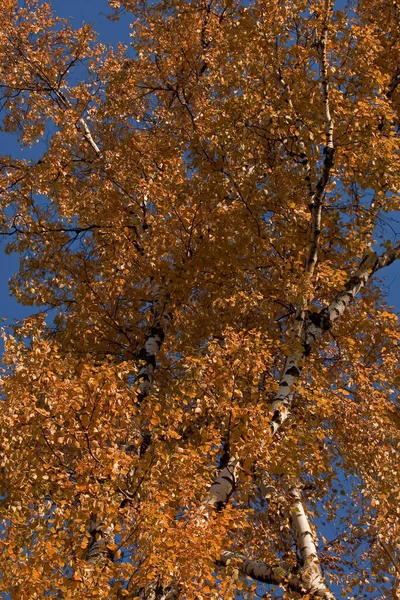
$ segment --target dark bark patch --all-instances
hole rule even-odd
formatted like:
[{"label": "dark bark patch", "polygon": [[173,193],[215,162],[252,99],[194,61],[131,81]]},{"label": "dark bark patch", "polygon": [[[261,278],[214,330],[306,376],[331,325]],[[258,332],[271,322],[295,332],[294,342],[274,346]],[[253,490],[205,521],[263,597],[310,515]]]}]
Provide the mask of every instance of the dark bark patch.
[{"label": "dark bark patch", "polygon": [[280,425],[282,421],[281,416],[281,414],[279,410],[276,410],[274,413],[272,418],[272,422],[274,422],[279,425]]},{"label": "dark bark patch", "polygon": [[300,370],[298,367],[294,366],[293,366],[286,370],[285,375],[290,375],[294,377],[299,377],[300,375]]},{"label": "dark bark patch", "polygon": [[323,309],[318,313],[314,312],[309,314],[309,319],[315,326],[323,331],[328,331],[331,327],[332,323],[327,309]]},{"label": "dark bark patch", "polygon": [[164,335],[164,330],[158,325],[154,326],[153,326],[150,331],[150,337],[156,337],[159,339],[160,343],[160,346],[163,341],[164,341],[165,333]]}]

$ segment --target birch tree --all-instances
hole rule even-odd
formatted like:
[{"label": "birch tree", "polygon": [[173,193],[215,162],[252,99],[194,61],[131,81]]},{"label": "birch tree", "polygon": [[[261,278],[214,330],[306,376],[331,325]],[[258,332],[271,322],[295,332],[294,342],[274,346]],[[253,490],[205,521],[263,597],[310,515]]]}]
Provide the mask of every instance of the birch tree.
[{"label": "birch tree", "polygon": [[13,296],[32,309],[32,316],[4,330],[5,349],[2,368],[0,589],[13,598],[103,598],[153,600],[255,598],[397,598],[400,581],[399,530],[399,337],[397,315],[385,301],[385,275],[400,256],[393,225],[399,206],[400,6],[391,0],[355,0],[339,11],[330,0],[229,0],[109,1],[114,20],[125,11],[133,22],[131,36],[114,49],[102,45],[87,24],[76,30],[40,1],[3,0],[0,25],[2,131],[19,139],[20,156],[1,155],[1,230],[9,253],[18,252],[21,266],[9,285]]}]

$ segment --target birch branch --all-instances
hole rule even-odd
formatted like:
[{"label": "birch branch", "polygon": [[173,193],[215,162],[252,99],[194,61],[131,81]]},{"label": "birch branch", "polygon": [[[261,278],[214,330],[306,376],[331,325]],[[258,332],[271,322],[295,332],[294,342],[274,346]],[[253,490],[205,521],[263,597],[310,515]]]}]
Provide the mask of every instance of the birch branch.
[{"label": "birch branch", "polygon": [[[311,178],[311,168],[309,159],[307,155],[306,148],[302,134],[304,127],[304,123],[297,118],[295,123],[299,125],[298,145],[300,152],[299,154],[303,168],[305,172],[305,181],[308,189],[309,203],[310,203],[314,193]],[[292,99],[292,94],[290,86],[284,79],[280,68],[278,68],[277,75],[278,79],[285,91],[288,105],[292,112],[296,114]]]},{"label": "birch branch", "polygon": [[387,99],[391,100],[397,88],[400,84],[400,69],[398,69],[396,73],[392,78],[389,84],[388,89],[386,93]]},{"label": "birch branch", "polygon": [[386,251],[382,255],[372,252],[365,256],[354,273],[345,285],[343,290],[338,293],[330,305],[322,310],[318,313],[313,313],[309,316],[311,321],[306,330],[305,347],[308,354],[316,340],[320,338],[324,332],[329,330],[340,317],[342,316],[349,305],[372,278],[375,273],[379,270],[390,265],[396,260],[400,258],[400,244],[390,251]]},{"label": "birch branch", "polygon": [[[304,141],[299,140],[304,149],[301,156],[306,172],[306,180],[308,184],[310,195],[311,229],[309,249],[304,271],[310,276],[313,275],[318,258],[318,254],[321,232],[323,197],[334,163],[334,155],[335,151],[333,138],[334,124],[331,114],[330,105],[327,50],[329,13],[332,7],[332,0],[325,0],[326,15],[321,37],[317,46],[319,52],[325,133],[324,162],[321,176],[314,190],[311,180],[311,170],[305,151]],[[277,432],[280,426],[288,417],[293,398],[295,384],[301,373],[301,364],[305,354],[306,346],[303,350],[296,355],[287,357],[277,393],[272,406],[273,414],[271,422],[271,432],[272,436]],[[322,575],[315,546],[310,546],[314,553],[314,564],[312,568],[316,568],[316,578],[310,582],[309,591],[313,592],[316,588],[324,590],[326,599],[331,597]],[[295,490],[298,495],[294,498],[296,515],[292,514],[292,523],[297,543],[302,532],[299,527],[307,523],[304,510],[302,510],[303,519],[297,518],[298,503],[302,509],[299,493]],[[297,310],[297,322],[294,333],[294,339],[300,339],[304,325],[304,306],[299,306]],[[304,560],[307,571],[311,570],[310,565]],[[310,549],[305,546],[304,553]],[[290,103],[290,90],[288,90]]]},{"label": "birch branch", "polygon": [[[33,73],[46,87],[48,92],[53,93],[57,99],[59,104],[64,108],[75,110],[70,100],[56,87],[52,83],[40,65],[26,55],[19,45],[15,45],[9,37],[9,41],[11,45],[23,59],[27,64]],[[98,146],[94,140],[89,127],[83,117],[81,115],[77,121],[77,128],[82,130],[84,137],[95,152],[98,157],[102,154]]]},{"label": "birch branch", "polygon": [[[393,101],[393,97],[396,91],[400,84],[400,68],[398,68],[396,72],[391,79],[385,93],[386,98],[390,101]],[[380,132],[383,132],[387,120],[385,115],[382,115],[378,128]]]},{"label": "birch branch", "polygon": [[[301,163],[305,171],[305,180],[307,184],[309,196],[309,207],[311,214],[311,230],[309,251],[306,262],[305,270],[309,275],[313,274],[317,261],[319,243],[321,232],[322,203],[324,192],[329,181],[334,162],[335,151],[333,138],[334,128],[334,123],[331,113],[330,104],[327,49],[328,35],[328,15],[332,5],[331,0],[326,0],[325,4],[327,15],[321,36],[316,45],[318,50],[320,63],[323,106],[323,115],[325,126],[324,162],[321,176],[314,189],[312,181],[310,164],[302,134],[303,125],[300,121],[300,132],[298,141],[300,152]],[[286,91],[288,106],[295,113],[290,86],[285,81],[280,70],[277,74],[280,82]]]},{"label": "birch branch", "polygon": [[[277,585],[299,593],[305,593],[306,589],[298,576],[290,572],[279,565],[269,566],[262,562],[252,560],[241,554],[235,553],[230,551],[224,550],[219,558],[216,562],[216,566],[221,567],[227,567],[231,562],[235,565],[242,576],[248,577],[260,583],[271,585]],[[180,596],[179,589],[174,583],[163,586],[158,579],[144,586],[139,592],[139,600],[178,600]]]},{"label": "birch branch", "polygon": [[[329,180],[334,161],[334,146],[333,137],[334,125],[330,110],[330,108],[327,50],[328,32],[328,19],[332,4],[331,0],[325,0],[326,17],[321,37],[317,45],[320,58],[321,80],[323,99],[323,109],[326,133],[324,152],[325,157],[322,174],[314,190],[310,178],[310,171],[307,172],[311,193],[309,206],[311,213],[311,232],[309,249],[305,267],[305,272],[312,276],[317,262],[322,218],[322,201],[324,192]],[[288,415],[293,398],[293,387],[296,380],[300,375],[301,371],[300,363],[303,358],[303,352],[287,357],[277,393],[272,404],[273,416],[271,424],[271,431],[273,436]],[[300,339],[304,321],[304,306],[299,306],[297,310],[297,323],[293,335],[293,339]]]},{"label": "birch branch", "polygon": [[[156,360],[165,336],[166,331],[171,320],[171,315],[167,308],[167,298],[163,289],[157,283],[153,287],[153,302],[152,311],[155,321],[146,339],[140,355],[140,357],[143,362],[138,371],[137,380],[139,384],[137,399],[137,404],[140,405],[151,391],[154,383],[154,371],[156,367]],[[108,546],[114,542],[114,529],[113,524],[104,529],[103,522],[97,523],[97,517],[94,513],[91,518],[89,529],[90,539],[86,559],[89,564],[94,565],[99,563],[106,558],[113,560],[112,552],[109,551]],[[139,453],[141,457],[146,451],[151,442],[151,433],[144,431],[142,434],[143,440],[140,446]]]},{"label": "birch branch", "polygon": [[[301,562],[301,568],[296,569],[296,586],[302,588],[303,593],[306,592],[313,597],[323,598],[325,600],[335,600],[335,596],[331,592],[325,582],[317,551],[317,545],[313,531],[306,514],[303,504],[299,487],[291,485],[284,479],[283,486],[286,496],[290,498],[288,514],[294,534],[294,538],[298,556]],[[278,499],[276,486],[261,481],[261,489],[266,498],[274,497]],[[289,589],[293,589],[293,576],[291,580],[286,575],[286,579],[289,583]]]},{"label": "birch branch", "polygon": [[[138,358],[143,362],[138,371],[137,380],[139,383],[137,398],[137,404],[140,405],[148,395],[153,387],[154,383],[154,372],[156,367],[157,357],[160,350],[172,318],[171,314],[168,310],[168,299],[163,289],[158,284],[153,287],[153,300],[152,311],[154,318],[154,323],[146,339],[143,347]],[[143,456],[151,443],[151,431],[142,431],[142,436],[143,440],[140,446],[139,452],[139,456]]]},{"label": "birch branch", "polygon": [[137,400],[139,404],[146,398],[154,384],[154,371],[156,367],[156,359],[165,337],[166,332],[168,328],[172,318],[167,306],[168,302],[165,292],[157,283],[153,287],[153,297],[152,310],[154,322],[146,339],[143,347],[139,355],[139,359],[143,362],[138,371],[137,380],[139,383],[139,388]]},{"label": "birch branch", "polygon": [[[87,123],[83,117],[79,117],[76,125],[77,129],[82,131],[84,137],[87,142],[92,148],[97,156],[101,156],[101,151],[99,147],[96,142],[95,142],[89,127]],[[51,86],[51,82],[47,84],[50,85],[53,92],[60,101],[64,107],[74,110],[72,104],[68,98],[62,93],[58,90]]]},{"label": "birch branch", "polygon": [[323,583],[319,585],[315,576],[311,584],[306,584],[302,577],[285,569],[281,565],[267,566],[265,563],[252,560],[243,555],[228,551],[223,551],[217,562],[217,566],[226,566],[231,562],[236,565],[241,575],[248,577],[260,583],[280,586],[290,591],[299,593],[303,595],[306,594],[311,598],[325,600],[336,600],[336,598]]},{"label": "birch branch", "polygon": [[[296,384],[301,374],[303,360],[309,356],[316,343],[335,323],[342,316],[349,305],[377,271],[391,264],[400,257],[400,245],[382,254],[372,253],[365,257],[343,288],[335,297],[329,306],[318,312],[309,315],[302,334],[301,349],[286,358],[285,366],[271,407],[270,436],[274,436],[289,416]],[[202,506],[209,506],[217,508],[224,506],[233,492],[237,481],[237,472],[240,466],[237,458],[232,458],[227,467],[221,471],[216,480],[211,486],[207,499]],[[300,323],[297,327],[301,327]]]},{"label": "birch branch", "polygon": [[201,506],[201,512],[207,516],[209,508],[213,508],[217,510],[221,510],[226,505],[234,491],[237,483],[238,471],[240,467],[240,463],[238,459],[234,457],[231,457],[226,467],[222,469],[213,483],[210,488],[206,499]]},{"label": "birch branch", "polygon": [[[325,134],[324,161],[322,175],[313,192],[309,174],[307,178],[311,189],[310,201],[311,221],[311,232],[309,249],[305,267],[305,271],[309,276],[313,275],[318,258],[318,254],[321,232],[323,196],[333,167],[335,150],[333,141],[334,123],[331,115],[330,106],[327,51],[328,31],[328,15],[332,5],[330,0],[325,1],[326,17],[318,49],[320,57],[321,80],[323,100],[323,109],[326,133]],[[320,595],[327,600],[333,600],[334,597],[326,585],[319,562],[317,551],[301,500],[300,492],[294,487],[290,494],[294,500],[291,509],[291,521],[294,532],[297,547],[302,558],[304,567],[301,572],[302,582],[306,584],[307,591]],[[288,357],[286,361],[283,380],[281,380],[278,392],[279,398],[275,398],[273,405],[275,420],[272,421],[272,433],[276,432],[279,426],[288,416],[293,398],[293,390],[296,379],[301,375],[301,367],[294,357]],[[300,335],[304,322],[304,307],[299,307],[299,315],[301,322],[297,328]],[[285,386],[289,393],[285,396]]]},{"label": "birch branch", "polygon": [[93,566],[101,563],[106,557],[113,562],[113,554],[107,547],[114,542],[114,528],[112,525],[106,528],[104,527],[102,522],[97,522],[97,514],[92,514],[88,531],[90,538],[86,555],[86,560],[89,565]]},{"label": "birch branch", "polygon": [[299,573],[302,583],[307,592],[313,596],[326,600],[336,600],[335,597],[326,585],[321,566],[318,558],[316,542],[303,506],[300,491],[296,486],[289,490],[289,495],[292,501],[290,508],[290,519],[294,533],[296,546],[301,559],[302,565],[301,569]]},{"label": "birch branch", "polygon": [[277,393],[272,404],[273,416],[271,422],[272,435],[276,432],[287,418],[292,401],[295,383],[301,374],[302,361],[309,356],[316,343],[334,324],[342,316],[349,305],[377,271],[391,264],[400,257],[400,245],[380,255],[372,252],[366,256],[340,292],[336,296],[329,306],[318,312],[310,314],[304,328],[302,343],[302,350],[287,358],[283,375],[280,381]]},{"label": "birch branch", "polygon": [[328,37],[328,15],[332,5],[331,0],[326,0],[325,5],[327,13],[320,40],[317,45],[320,59],[321,80],[323,103],[323,113],[325,125],[325,134],[324,161],[322,173],[314,191],[311,195],[309,208],[311,212],[311,231],[309,251],[306,263],[306,272],[312,276],[317,262],[320,236],[321,232],[322,202],[323,197],[334,163],[334,155],[335,151],[333,138],[334,128],[334,122],[331,115],[330,104],[328,69],[327,47]]},{"label": "birch branch", "polygon": [[217,562],[217,565],[226,567],[230,562],[234,562],[241,574],[251,578],[261,583],[272,585],[284,586],[293,591],[304,592],[305,590],[299,578],[295,575],[286,570],[281,565],[269,566],[265,565],[265,563],[252,560],[243,555],[228,551],[222,551],[221,555]]},{"label": "birch branch", "polygon": [[[371,202],[366,218],[367,222],[364,226],[364,240],[366,245],[367,251],[372,251],[374,241],[373,236],[374,232],[383,202],[376,190]],[[361,226],[362,224],[358,219],[358,225]]]},{"label": "birch branch", "polygon": [[[333,139],[334,125],[330,110],[329,86],[327,52],[328,28],[328,13],[331,8],[331,0],[326,0],[327,16],[318,46],[320,57],[322,91],[323,95],[323,109],[326,132],[324,152],[325,157],[322,174],[314,190],[311,180],[311,170],[303,139],[300,137],[299,142],[303,164],[306,174],[305,179],[308,186],[310,198],[309,206],[311,213],[311,232],[309,249],[305,267],[305,271],[312,276],[317,262],[318,256],[319,241],[321,232],[322,206],[322,200],[334,163],[334,144]],[[275,435],[281,425],[288,417],[293,398],[294,383],[301,374],[301,368],[300,364],[304,353],[300,352],[292,356],[287,357],[277,392],[272,404],[271,435]],[[293,336],[295,340],[300,337],[303,326],[304,316],[304,309],[301,305],[297,311],[297,322]],[[290,87],[284,80],[280,71],[278,75],[281,83],[285,87],[290,108],[294,111]]]}]

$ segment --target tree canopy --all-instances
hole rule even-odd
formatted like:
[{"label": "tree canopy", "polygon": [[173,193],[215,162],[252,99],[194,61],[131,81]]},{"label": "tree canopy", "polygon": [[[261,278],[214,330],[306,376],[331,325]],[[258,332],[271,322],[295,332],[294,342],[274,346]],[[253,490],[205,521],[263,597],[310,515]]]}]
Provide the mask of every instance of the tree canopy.
[{"label": "tree canopy", "polygon": [[[90,25],[75,29],[39,0],[3,0],[0,18],[1,129],[16,136],[24,151],[20,156],[0,156],[2,232],[21,264],[11,283],[12,292],[33,314],[5,333],[0,422],[0,551],[0,589],[12,598],[188,600],[283,597],[287,599],[398,598],[400,579],[400,476],[399,333],[396,313],[385,303],[382,280],[386,268],[400,258],[400,248],[388,223],[399,209],[400,5],[392,0],[355,0],[337,11],[330,0],[160,0],[110,0],[111,20],[126,11],[132,19],[132,34],[114,50],[98,42]],[[327,522],[335,523],[337,538],[324,539]]]}]

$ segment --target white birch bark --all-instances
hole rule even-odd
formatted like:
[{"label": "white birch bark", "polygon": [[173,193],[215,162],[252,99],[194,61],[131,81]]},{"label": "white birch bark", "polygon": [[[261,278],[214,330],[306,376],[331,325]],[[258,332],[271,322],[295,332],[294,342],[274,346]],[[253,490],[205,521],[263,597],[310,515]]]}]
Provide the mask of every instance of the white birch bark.
[{"label": "white birch bark", "polygon": [[[314,189],[311,179],[311,171],[308,160],[304,152],[304,163],[306,171],[306,179],[310,192],[311,230],[308,255],[305,266],[305,272],[312,278],[317,263],[322,217],[322,202],[324,193],[330,177],[334,162],[334,154],[335,150],[333,141],[334,123],[331,115],[330,108],[327,50],[329,12],[332,6],[331,0],[325,0],[326,16],[321,36],[317,44],[320,61],[322,94],[323,102],[323,114],[325,125],[325,143],[324,152],[325,158],[321,176]],[[294,384],[301,373],[301,362],[304,357],[303,352],[299,352],[295,355],[287,357],[282,377],[279,383],[279,388],[272,404],[273,417],[271,423],[271,432],[273,436],[282,423],[287,419],[292,401]],[[293,339],[300,339],[303,330],[305,314],[303,305],[297,307],[296,326],[292,334]],[[301,139],[301,144],[305,148],[304,143]],[[291,99],[289,95],[289,103]]]},{"label": "white birch bark", "polygon": [[[302,336],[301,348],[291,356],[287,357],[283,374],[279,382],[279,386],[272,403],[271,436],[275,435],[289,415],[296,383],[301,374],[303,360],[308,356],[324,333],[331,329],[337,320],[341,318],[349,305],[377,271],[391,264],[400,257],[400,245],[391,250],[379,255],[373,252],[364,258],[344,287],[336,296],[329,306],[308,316]],[[236,458],[232,458],[228,466],[219,473],[218,477],[211,487],[209,493],[209,497],[203,505],[218,507],[224,506],[233,492],[236,482],[236,474],[240,465]]]},{"label": "white birch bark", "polygon": [[102,562],[105,557],[112,561],[114,556],[107,546],[114,542],[114,528],[112,525],[106,528],[105,528],[101,522],[97,522],[96,514],[92,516],[89,528],[90,540],[88,546],[86,557],[86,561],[93,566]]},{"label": "white birch bark", "polygon": [[325,124],[325,133],[324,162],[321,176],[311,196],[309,208],[311,212],[311,232],[309,250],[305,268],[306,273],[312,276],[317,262],[319,243],[321,233],[322,211],[323,198],[327,184],[328,184],[334,163],[334,156],[335,152],[333,136],[334,132],[334,122],[331,115],[330,104],[328,69],[327,49],[329,13],[332,7],[332,0],[326,0],[325,5],[326,15],[322,33],[317,45],[319,53],[320,63],[322,95],[323,103],[323,116]]},{"label": "white birch bark", "polygon": [[235,488],[237,480],[237,475],[239,467],[239,462],[236,458],[232,457],[229,461],[226,467],[221,470],[218,476],[209,489],[207,497],[202,506],[203,513],[207,513],[208,509],[211,508],[218,510],[222,509],[228,501]]},{"label": "white birch bark", "polygon": [[[50,93],[54,94],[57,99],[58,105],[65,109],[74,109],[74,108],[70,100],[62,93],[58,87],[55,87],[45,72],[39,64],[24,53],[20,46],[16,45],[14,48],[15,52],[21,56],[35,76],[39,78],[45,85]],[[82,131],[85,139],[95,152],[97,156],[101,155],[100,149],[94,140],[89,127],[83,117],[78,117],[76,124],[77,129]]]},{"label": "white birch bark", "polygon": [[[331,0],[326,0],[325,7],[327,14],[321,37],[317,45],[320,57],[321,79],[323,102],[323,114],[326,128],[324,154],[325,158],[321,176],[314,189],[311,179],[311,171],[303,140],[300,138],[303,162],[306,173],[306,181],[310,192],[311,229],[309,249],[305,267],[305,272],[311,277],[314,272],[318,257],[318,250],[321,231],[322,209],[322,200],[334,163],[334,144],[333,139],[334,125],[330,110],[329,88],[327,54],[328,26],[328,14],[331,7]],[[295,354],[286,358],[285,366],[279,383],[279,387],[272,404],[271,434],[274,435],[282,424],[288,417],[293,397],[294,384],[301,373],[301,364],[305,352],[300,351]],[[302,333],[304,318],[304,307],[300,305],[297,309],[297,324],[292,335],[293,339],[299,339]],[[293,109],[290,90],[281,77],[281,81],[287,89],[289,106]]]},{"label": "white birch bark", "polygon": [[290,508],[290,518],[294,534],[297,550],[300,556],[302,565],[300,571],[300,575],[301,581],[307,593],[316,598],[320,598],[324,600],[336,600],[335,597],[326,585],[325,580],[318,557],[316,542],[304,509],[299,489],[295,487],[289,490],[289,495],[292,501]]},{"label": "white birch bark", "polygon": [[[244,555],[224,550],[216,562],[217,566],[227,567],[230,563],[234,565],[242,576],[250,578],[260,583],[271,585],[283,586],[288,590],[303,594],[308,593],[312,598],[326,600],[336,600],[334,596],[328,591],[330,595],[326,595],[325,591],[321,588],[306,586],[304,581],[297,573],[292,573],[284,568],[280,565],[269,566],[262,562],[250,559]],[[179,600],[180,596],[179,589],[173,582],[164,587],[157,579],[144,587],[138,592],[140,600]]]},{"label": "white birch bark", "polygon": [[[143,347],[140,353],[139,358],[142,363],[139,369],[137,377],[138,386],[137,403],[139,406],[148,395],[154,384],[154,372],[156,368],[157,356],[160,350],[172,318],[171,314],[168,310],[168,299],[164,289],[156,283],[153,287],[153,300],[152,311],[154,318],[154,322],[146,339]],[[142,442],[139,449],[139,455],[143,456],[151,443],[151,433],[147,430],[142,430]]]},{"label": "white birch bark", "polygon": [[400,258],[400,245],[391,250],[379,255],[373,252],[367,255],[361,262],[342,290],[338,293],[330,305],[319,312],[311,313],[306,320],[302,342],[302,350],[287,358],[284,373],[281,379],[277,393],[272,404],[272,408],[274,412],[271,422],[272,433],[275,433],[287,418],[293,395],[294,385],[301,373],[302,362],[312,351],[316,343],[342,316],[352,301],[378,270],[393,263],[396,259]]},{"label": "white birch bark", "polygon": [[[167,309],[167,300],[165,292],[160,286],[155,284],[153,287],[153,303],[152,310],[154,318],[154,323],[145,341],[140,357],[143,362],[138,371],[137,379],[139,383],[137,401],[139,405],[146,397],[149,393],[154,383],[154,371],[156,367],[156,359],[164,339],[166,330],[171,320],[171,315]],[[86,558],[88,563],[94,565],[99,563],[107,557],[112,560],[112,554],[107,547],[114,542],[114,529],[112,525],[107,528],[103,528],[101,523],[97,523],[97,517],[93,514],[90,525],[89,531],[91,538],[88,547]],[[150,432],[142,431],[143,440],[139,452],[141,456],[146,452],[148,446],[151,442],[151,436]],[[156,596],[157,600],[167,600],[167,596]]]},{"label": "white birch bark", "polygon": [[137,401],[138,400],[139,405],[149,393],[154,383],[154,373],[156,366],[156,359],[165,337],[166,332],[171,321],[171,314],[168,310],[168,300],[165,292],[159,284],[154,284],[152,294],[153,298],[152,311],[154,318],[154,322],[146,339],[143,347],[139,355],[139,359],[143,362],[138,371],[137,380],[139,384]]},{"label": "white birch bark", "polygon": [[286,585],[290,590],[300,592],[304,590],[300,580],[296,575],[292,574],[279,565],[269,566],[262,562],[252,560],[243,555],[224,550],[216,564],[220,566],[227,566],[229,562],[233,562],[243,576],[251,578],[261,583],[272,585]]},{"label": "white birch bark", "polygon": [[[322,573],[320,578],[316,577],[314,557],[310,548],[307,547],[310,551],[308,555],[308,562],[309,568],[307,572],[310,581],[306,581],[304,577],[286,570],[280,565],[269,566],[262,562],[252,560],[240,554],[224,550],[216,564],[220,566],[227,566],[229,562],[234,563],[241,575],[251,578],[260,583],[281,586],[289,591],[296,592],[302,595],[307,594],[309,598],[325,600],[337,600],[324,583]],[[303,520],[300,519],[300,512],[299,515],[299,536],[303,539],[309,539],[307,527]],[[318,562],[318,572],[322,571]]]}]

